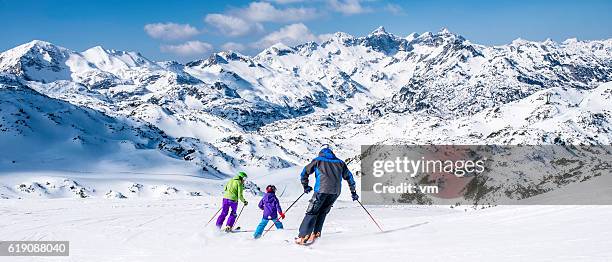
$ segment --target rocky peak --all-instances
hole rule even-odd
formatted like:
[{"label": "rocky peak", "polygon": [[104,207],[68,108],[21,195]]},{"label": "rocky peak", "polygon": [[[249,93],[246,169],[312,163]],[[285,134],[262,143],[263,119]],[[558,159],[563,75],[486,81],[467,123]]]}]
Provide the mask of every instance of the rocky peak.
[{"label": "rocky peak", "polygon": [[405,37],[406,40],[410,42],[419,37],[419,34],[415,32],[414,32],[410,34]]},{"label": "rocky peak", "polygon": [[363,45],[371,48],[376,51],[384,53],[388,55],[393,54],[399,51],[408,51],[412,48],[409,45],[407,40],[398,37],[392,34],[386,32],[386,30],[381,26],[365,37],[360,39]]},{"label": "rocky peak", "polygon": [[279,42],[267,48],[257,55],[257,57],[263,57],[272,55],[273,56],[282,56],[296,52],[295,51],[295,49],[286,45],[285,43]]},{"label": "rocky peak", "polygon": [[372,35],[386,35],[390,34],[388,33],[387,32],[383,26],[380,26],[377,28],[368,35],[374,36]]},{"label": "rocky peak", "polygon": [[321,46],[325,47],[327,45],[334,42],[342,45],[349,46],[353,45],[355,42],[355,37],[351,35],[344,32],[336,32],[327,40],[322,43]]}]

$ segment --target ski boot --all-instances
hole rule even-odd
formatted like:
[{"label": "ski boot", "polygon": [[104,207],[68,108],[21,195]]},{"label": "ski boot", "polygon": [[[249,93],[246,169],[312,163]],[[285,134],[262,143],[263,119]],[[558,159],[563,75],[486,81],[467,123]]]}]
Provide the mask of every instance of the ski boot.
[{"label": "ski boot", "polygon": [[311,233],[311,234],[308,239],[309,239],[311,243],[314,243],[316,239],[317,239],[321,236],[321,232],[315,232]]},{"label": "ski boot", "polygon": [[303,237],[299,237],[295,238],[295,243],[299,245],[306,245],[308,244],[308,240],[310,236],[311,235],[307,235]]}]

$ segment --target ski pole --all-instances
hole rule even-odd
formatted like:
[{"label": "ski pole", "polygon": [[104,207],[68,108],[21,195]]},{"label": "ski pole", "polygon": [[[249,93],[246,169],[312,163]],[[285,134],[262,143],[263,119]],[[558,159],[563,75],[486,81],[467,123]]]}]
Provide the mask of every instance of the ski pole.
[{"label": "ski pole", "polygon": [[238,221],[238,219],[239,219],[242,212],[246,206],[247,205],[243,205],[240,211],[239,212],[239,213],[234,223],[234,225],[236,225]]},{"label": "ski pole", "polygon": [[[305,194],[307,193],[304,192],[285,210],[285,214],[290,210],[292,206],[294,206],[301,197]],[[265,234],[269,232],[274,225],[274,222],[273,224],[269,226],[267,230],[266,230],[262,236],[262,237],[266,235]],[[276,221],[279,221],[278,217]]]},{"label": "ski pole", "polygon": [[209,225],[210,223],[217,215],[222,209],[222,207],[220,207],[212,217],[206,224],[205,227]]},{"label": "ski pole", "polygon": [[370,213],[365,207],[359,200],[356,200],[364,210],[369,216],[373,222],[374,222],[381,232],[385,232],[384,231],[379,224],[373,217]]}]

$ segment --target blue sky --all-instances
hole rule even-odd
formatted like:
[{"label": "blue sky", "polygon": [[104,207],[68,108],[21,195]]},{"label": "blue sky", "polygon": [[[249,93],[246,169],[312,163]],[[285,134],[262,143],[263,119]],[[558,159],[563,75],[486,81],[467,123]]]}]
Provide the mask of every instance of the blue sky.
[{"label": "blue sky", "polygon": [[573,37],[584,40],[612,38],[612,0],[562,1],[451,0],[415,1],[335,0],[302,1],[298,0],[242,1],[129,1],[109,0],[105,1],[29,0],[0,0],[0,26],[2,33],[0,40],[0,50],[5,50],[34,39],[44,40],[78,51],[97,45],[110,49],[138,51],[152,59],[186,61],[207,56],[211,52],[230,48],[249,54],[254,54],[269,44],[279,41],[289,44],[325,39],[325,34],[341,31],[356,35],[364,35],[382,25],[391,33],[403,36],[413,32],[437,31],[444,26],[476,43],[491,45],[506,44],[519,37],[530,40],[544,40],[548,38],[558,41]]}]

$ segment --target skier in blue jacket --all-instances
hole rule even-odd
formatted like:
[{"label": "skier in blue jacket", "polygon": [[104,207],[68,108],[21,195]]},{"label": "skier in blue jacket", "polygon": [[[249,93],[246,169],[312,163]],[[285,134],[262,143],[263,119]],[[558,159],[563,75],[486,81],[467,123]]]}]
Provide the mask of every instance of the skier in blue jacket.
[{"label": "skier in blue jacket", "polygon": [[296,244],[305,244],[308,242],[313,242],[316,238],[320,237],[322,229],[326,216],[330,211],[334,203],[340,194],[341,190],[341,183],[343,179],[347,181],[352,197],[353,201],[358,200],[358,197],[355,186],[355,181],[345,162],[337,158],[328,145],[324,145],[318,156],[303,169],[300,178],[305,193],[310,193],[313,189],[309,184],[309,176],[314,173],[315,175],[314,194],[306,211],[306,214],[299,229],[299,234],[296,240]]}]

